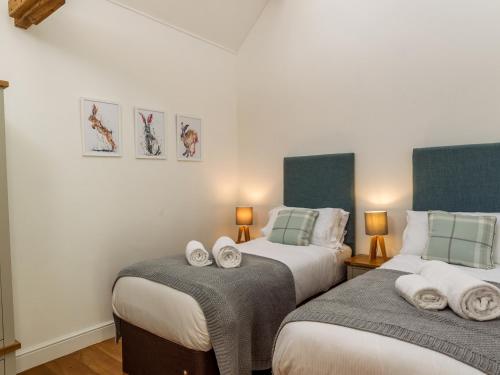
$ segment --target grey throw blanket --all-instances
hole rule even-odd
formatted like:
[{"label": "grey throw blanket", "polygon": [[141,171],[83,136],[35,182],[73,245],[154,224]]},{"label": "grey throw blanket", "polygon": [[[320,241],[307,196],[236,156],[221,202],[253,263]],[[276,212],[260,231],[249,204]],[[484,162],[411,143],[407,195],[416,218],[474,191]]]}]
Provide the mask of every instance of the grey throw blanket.
[{"label": "grey throw blanket", "polygon": [[[252,370],[263,370],[271,367],[273,339],[282,321],[296,306],[295,286],[293,276],[289,268],[281,262],[266,258],[244,253],[241,267],[232,269],[222,269],[215,266],[195,267],[188,265],[184,256],[168,257],[136,264],[122,270],[116,280],[126,276],[139,277],[171,287],[193,297],[199,304],[207,321],[208,330],[221,375],[240,375],[251,374]],[[119,324],[117,324],[117,332],[119,335]]]},{"label": "grey throw blanket", "polygon": [[396,278],[406,273],[397,271],[380,269],[371,271],[348,282],[313,300],[289,314],[282,324],[280,329],[288,323],[298,321],[310,321],[334,324],[387,336],[433,350],[449,356],[488,374],[500,375],[500,319],[487,322],[479,322],[466,320],[457,316],[449,309],[438,312],[417,309],[398,295],[394,286]]}]

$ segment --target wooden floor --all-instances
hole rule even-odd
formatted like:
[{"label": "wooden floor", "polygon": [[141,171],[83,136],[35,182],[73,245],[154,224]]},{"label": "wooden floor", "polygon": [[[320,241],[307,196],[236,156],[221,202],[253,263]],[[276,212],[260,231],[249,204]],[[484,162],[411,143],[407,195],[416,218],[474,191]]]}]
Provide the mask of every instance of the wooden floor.
[{"label": "wooden floor", "polygon": [[[114,339],[110,339],[55,360],[23,372],[19,375],[124,375],[121,362],[122,354],[121,342],[115,345]],[[267,371],[254,371],[252,375],[271,375],[271,370]]]},{"label": "wooden floor", "polygon": [[111,339],[84,349],[53,361],[21,373],[23,375],[111,375],[123,375],[121,361],[121,344],[115,344],[114,339]]}]

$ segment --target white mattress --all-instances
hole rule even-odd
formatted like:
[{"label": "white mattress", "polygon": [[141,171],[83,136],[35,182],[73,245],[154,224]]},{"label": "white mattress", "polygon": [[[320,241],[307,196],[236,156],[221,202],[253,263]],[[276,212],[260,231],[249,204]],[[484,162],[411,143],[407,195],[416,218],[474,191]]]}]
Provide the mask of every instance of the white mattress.
[{"label": "white mattress", "polygon": [[[196,301],[188,295],[163,285],[140,278],[126,277],[118,281],[113,291],[112,302],[114,313],[124,320],[168,340],[194,350],[207,351],[212,348],[204,314]],[[327,290],[344,279],[346,272],[344,260],[351,256],[352,250],[346,244],[339,251],[313,245],[307,246],[290,246],[272,243],[264,238],[260,238],[237,246],[244,253],[259,255],[280,261],[289,267],[294,277],[297,305],[311,297]]]},{"label": "white mattress", "polygon": [[[408,343],[384,336],[335,325],[315,322],[294,322],[286,325],[281,332],[278,338],[273,359],[273,373],[280,375],[310,374],[363,375],[401,374],[424,375],[432,374],[439,375],[468,375],[481,374],[481,372],[469,366],[437,352]],[[424,262],[419,256],[409,255],[398,255],[381,267],[401,271],[415,273]],[[475,269],[466,267],[457,267],[479,278],[490,281],[500,282],[500,265],[496,269],[490,270]]]}]

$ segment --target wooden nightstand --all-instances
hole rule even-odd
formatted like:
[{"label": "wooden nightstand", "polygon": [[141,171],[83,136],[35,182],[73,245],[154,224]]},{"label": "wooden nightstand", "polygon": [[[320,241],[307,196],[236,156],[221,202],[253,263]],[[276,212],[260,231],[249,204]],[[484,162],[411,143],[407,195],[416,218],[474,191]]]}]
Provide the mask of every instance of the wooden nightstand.
[{"label": "wooden nightstand", "polygon": [[373,261],[370,260],[368,255],[359,255],[352,257],[345,260],[345,264],[347,265],[347,273],[348,281],[367,272],[373,269],[380,267],[382,264],[391,259],[392,258],[386,258],[378,257]]}]

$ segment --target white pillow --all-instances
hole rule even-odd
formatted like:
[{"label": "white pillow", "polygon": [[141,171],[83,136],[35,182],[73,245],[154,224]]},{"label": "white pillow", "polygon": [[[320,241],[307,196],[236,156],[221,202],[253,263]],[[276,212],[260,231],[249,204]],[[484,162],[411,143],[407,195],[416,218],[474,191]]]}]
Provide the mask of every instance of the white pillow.
[{"label": "white pillow", "polygon": [[340,249],[343,245],[346,233],[345,229],[349,218],[350,213],[345,211],[342,209],[333,209],[337,211],[335,221],[332,227],[332,230],[330,234],[330,241],[329,239],[330,244],[328,247],[335,249]]},{"label": "white pillow", "polygon": [[[316,221],[311,239],[311,243],[315,245],[337,249],[341,247],[343,243],[343,236],[349,213],[348,213],[341,209],[333,208],[314,209],[320,213]],[[269,220],[265,227],[261,229],[262,234],[267,237],[268,237],[271,232],[279,212],[284,209],[295,208],[295,207],[278,206],[269,211]]]},{"label": "white pillow", "polygon": [[[339,237],[337,233],[342,234],[345,226],[339,229],[338,227],[343,223],[343,210],[334,208],[322,208],[320,209],[315,209],[320,213],[316,221],[311,239],[311,243],[318,246],[333,248],[337,249],[339,240],[341,240],[341,234]],[[331,236],[335,234],[335,238]]]},{"label": "white pillow", "polygon": [[399,253],[409,255],[423,255],[427,245],[428,237],[428,211],[415,211],[407,210],[407,225],[403,233],[403,245]]},{"label": "white pillow", "polygon": [[[413,211],[407,210],[407,225],[403,233],[403,244],[400,254],[423,255],[426,248],[429,235],[428,232],[428,211]],[[478,212],[474,213],[468,212],[458,212],[458,214],[477,216],[495,216],[497,219],[495,230],[495,237],[493,247],[493,260],[496,264],[500,264],[500,213],[482,213]]]}]

